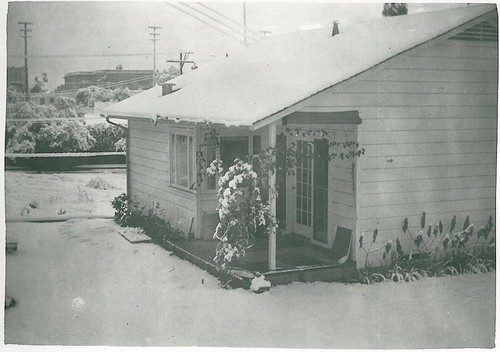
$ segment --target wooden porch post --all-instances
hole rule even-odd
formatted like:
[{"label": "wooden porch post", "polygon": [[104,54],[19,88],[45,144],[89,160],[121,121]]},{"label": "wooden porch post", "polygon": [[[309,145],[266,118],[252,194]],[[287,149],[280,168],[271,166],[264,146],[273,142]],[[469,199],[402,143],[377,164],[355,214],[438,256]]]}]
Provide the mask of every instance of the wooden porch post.
[{"label": "wooden porch post", "polygon": [[[273,233],[269,235],[268,252],[268,270],[276,270],[276,231],[273,231]],[[270,210],[272,215],[276,218],[276,196],[275,192],[276,188],[276,172],[269,174],[269,188]],[[273,148],[276,147],[276,124],[269,124],[269,147]]]}]

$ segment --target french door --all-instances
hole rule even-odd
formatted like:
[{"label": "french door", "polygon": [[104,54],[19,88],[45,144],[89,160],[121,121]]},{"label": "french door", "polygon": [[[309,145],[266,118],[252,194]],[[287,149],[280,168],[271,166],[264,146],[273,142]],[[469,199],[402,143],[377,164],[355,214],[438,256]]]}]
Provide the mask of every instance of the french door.
[{"label": "french door", "polygon": [[328,233],[327,234],[328,222],[328,141],[324,139],[315,139],[313,143],[302,140],[297,140],[297,162],[295,182],[296,195],[295,210],[295,220],[294,231],[299,234],[309,237],[318,242],[327,243]]}]

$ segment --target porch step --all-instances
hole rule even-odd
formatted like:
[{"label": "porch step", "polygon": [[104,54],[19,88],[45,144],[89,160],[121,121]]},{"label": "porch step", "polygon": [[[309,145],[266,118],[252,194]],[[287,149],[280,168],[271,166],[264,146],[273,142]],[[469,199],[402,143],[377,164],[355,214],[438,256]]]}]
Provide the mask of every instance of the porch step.
[{"label": "porch step", "polygon": [[138,243],[151,243],[152,239],[144,233],[142,232],[137,228],[125,228],[118,231],[121,236],[131,243],[135,244]]},{"label": "porch step", "polygon": [[348,261],[344,264],[330,265],[306,266],[285,270],[270,271],[262,274],[274,285],[285,285],[294,282],[308,282],[321,281],[325,282],[344,281],[357,277],[356,264],[352,261]]}]

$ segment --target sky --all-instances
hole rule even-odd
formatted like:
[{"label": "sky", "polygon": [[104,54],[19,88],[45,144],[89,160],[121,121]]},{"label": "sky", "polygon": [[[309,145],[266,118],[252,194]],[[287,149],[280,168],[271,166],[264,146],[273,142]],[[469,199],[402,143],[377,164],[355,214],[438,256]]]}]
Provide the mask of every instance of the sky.
[{"label": "sky", "polygon": [[[153,69],[153,45],[150,26],[162,26],[157,44],[157,70],[167,69],[173,63],[167,63],[166,59],[177,60],[181,51],[193,51],[191,58],[200,67],[207,62],[243,47],[243,34],[236,31],[241,27],[234,26],[230,29],[193,10],[199,10],[231,26],[228,20],[211,11],[207,7],[238,23],[243,24],[243,4],[234,2],[217,3],[211,2],[181,4],[164,2],[124,2],[67,1],[61,2],[33,1],[29,2],[9,2],[6,20],[7,36],[7,66],[23,66],[24,43],[18,21],[33,22],[28,43],[29,64],[29,85],[34,85],[34,76],[46,72],[50,81],[45,86],[51,90],[64,83],[63,75],[69,72],[104,69],[113,69],[120,63],[124,69]],[[338,20],[340,28],[359,22],[382,17],[382,3],[349,3],[323,2],[319,3],[289,2],[279,3],[247,2],[245,6],[247,26],[250,31],[271,31],[271,35],[321,27],[331,27],[333,20]],[[452,3],[426,4],[409,3],[409,13],[428,11],[465,5]],[[193,16],[202,18],[213,26],[203,23]]]}]

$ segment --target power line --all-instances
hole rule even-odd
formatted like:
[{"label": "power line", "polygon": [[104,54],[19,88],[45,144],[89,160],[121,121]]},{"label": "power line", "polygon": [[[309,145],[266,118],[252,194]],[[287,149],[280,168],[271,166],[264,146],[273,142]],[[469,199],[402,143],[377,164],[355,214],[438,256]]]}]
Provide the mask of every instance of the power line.
[{"label": "power line", "polygon": [[244,44],[240,39],[233,35],[223,30],[204,20],[193,14],[192,14],[185,10],[177,6],[172,2],[168,2],[164,3],[184,13],[185,14],[194,18],[208,26],[220,32],[229,37],[238,41],[239,43]]},{"label": "power line", "polygon": [[[9,58],[26,58],[24,57],[33,58],[69,58],[76,57],[74,58],[89,57],[113,57],[136,56],[146,56],[152,53],[148,52],[146,53],[128,53],[106,54],[57,54],[35,55],[8,55]],[[160,53],[156,53],[156,55],[169,55],[176,54],[176,52],[162,52]]]},{"label": "power line", "polygon": [[244,39],[244,43],[246,44],[246,33],[247,32],[236,29],[225,23],[224,23],[217,19],[185,3],[179,3],[182,5],[204,16],[221,25],[239,34],[243,35]]},{"label": "power line", "polygon": [[238,26],[242,27],[246,27],[246,30],[250,33],[255,35],[259,38],[262,38],[262,35],[261,35],[257,32],[241,24],[225,15],[206,5],[202,3],[198,2],[197,4],[220,16]]},{"label": "power line", "polygon": [[31,32],[31,29],[28,29],[28,26],[30,26],[34,23],[28,22],[19,22],[17,23],[24,26],[24,28],[19,30],[24,33],[21,37],[25,38],[24,39],[24,52],[25,58],[24,56],[25,66],[25,98],[27,102],[29,99],[29,93],[28,72],[28,55],[27,42],[27,38],[31,37],[32,36],[28,36],[28,32]]},{"label": "power line", "polygon": [[159,26],[149,26],[148,28],[153,30],[153,33],[148,33],[154,38],[149,40],[153,41],[153,87],[156,86],[156,42],[160,40],[155,37],[160,36],[160,33],[155,32],[163,28]]}]

